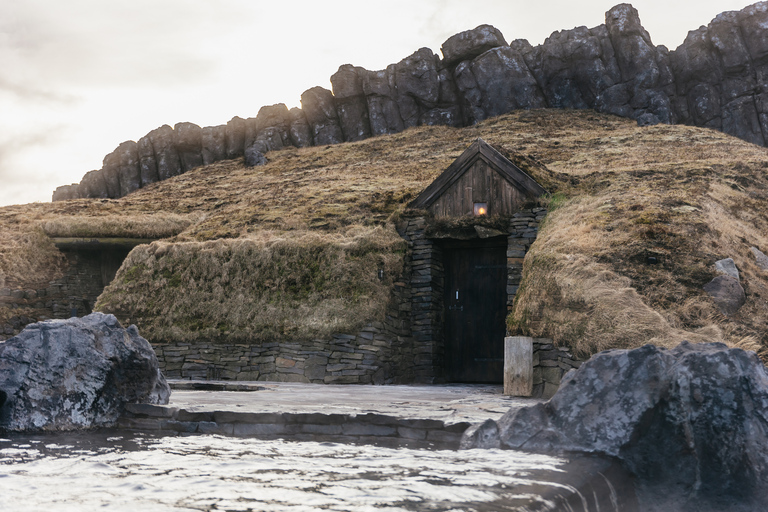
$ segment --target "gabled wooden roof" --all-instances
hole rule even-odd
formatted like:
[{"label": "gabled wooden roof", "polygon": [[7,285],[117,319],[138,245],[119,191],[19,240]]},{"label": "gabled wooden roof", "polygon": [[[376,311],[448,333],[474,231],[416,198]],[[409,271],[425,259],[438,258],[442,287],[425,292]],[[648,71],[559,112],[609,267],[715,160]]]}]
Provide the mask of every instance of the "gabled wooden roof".
[{"label": "gabled wooden roof", "polygon": [[430,206],[446,191],[468,170],[480,159],[484,161],[495,171],[524,194],[536,197],[546,192],[536,181],[482,139],[478,138],[439,176],[416,198],[407,206],[411,208],[424,209]]}]

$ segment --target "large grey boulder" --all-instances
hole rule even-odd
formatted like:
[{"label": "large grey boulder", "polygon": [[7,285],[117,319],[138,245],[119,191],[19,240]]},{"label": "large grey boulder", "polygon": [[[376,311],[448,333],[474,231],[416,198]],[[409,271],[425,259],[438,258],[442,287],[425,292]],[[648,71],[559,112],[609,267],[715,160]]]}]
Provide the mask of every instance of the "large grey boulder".
[{"label": "large grey boulder", "polygon": [[219,125],[215,126],[202,128],[201,137],[203,165],[208,165],[218,161],[226,159],[227,155],[226,136],[226,125]]},{"label": "large grey boulder", "polygon": [[75,199],[81,197],[80,184],[74,183],[70,185],[64,185],[57,187],[53,193],[52,197],[52,201],[59,201],[64,200]]},{"label": "large grey boulder", "polygon": [[155,158],[157,174],[160,181],[168,179],[182,173],[182,165],[176,144],[176,139],[174,131],[169,125],[163,125],[147,134],[155,154]]},{"label": "large grey boulder", "polygon": [[[638,488],[643,510],[761,510],[768,496],[768,373],[756,354],[716,343],[695,345],[685,342],[670,350],[649,345],[633,350],[611,350],[595,355],[578,369],[566,375],[557,393],[547,402],[509,412],[498,421],[498,442],[502,448],[544,452],[575,452],[615,457],[638,478]],[[494,446],[492,425],[485,424],[466,435],[462,442],[464,448]]]},{"label": "large grey boulder", "polygon": [[104,173],[100,170],[93,170],[85,174],[82,179],[80,185],[80,191],[81,197],[98,198],[108,198],[106,183],[104,179]]},{"label": "large grey boulder", "polygon": [[256,117],[247,119],[245,127],[245,137],[244,141],[246,150],[251,147],[256,146],[260,152],[265,153],[269,151],[279,150],[284,147],[292,145],[292,141],[290,135],[290,129],[291,117],[286,105],[281,103],[273,105],[261,107]]},{"label": "large grey boulder", "polygon": [[262,145],[255,143],[254,145],[246,149],[244,157],[244,160],[246,167],[252,167],[257,166],[266,165],[267,160],[260,149]]},{"label": "large grey boulder", "polygon": [[177,123],[174,127],[175,142],[181,165],[181,172],[184,173],[199,166],[203,165],[202,148],[202,128],[194,123],[188,122]]},{"label": "large grey boulder", "polygon": [[245,133],[246,121],[238,116],[234,116],[229,122],[228,120],[225,131],[226,151],[226,159],[233,159],[244,155],[245,145]]},{"label": "large grey boulder", "polygon": [[333,93],[336,100],[337,113],[345,141],[356,141],[365,139],[371,136],[370,124],[367,104],[360,75],[366,71],[362,68],[346,64],[341,66],[331,78]]},{"label": "large grey boulder", "polygon": [[304,112],[299,107],[294,107],[289,111],[290,119],[290,124],[289,133],[293,145],[300,148],[312,146],[314,142],[311,131]]},{"label": "large grey boulder", "polygon": [[743,306],[746,301],[746,294],[738,279],[735,278],[730,275],[719,275],[702,288],[711,296],[722,313],[729,316],[734,314]]},{"label": "large grey boulder", "polygon": [[451,37],[442,44],[441,50],[444,57],[443,61],[445,66],[450,66],[462,61],[471,59],[491,49],[502,46],[508,46],[501,32],[491,25],[480,25],[474,29],[462,32]]},{"label": "large grey boulder", "polygon": [[17,336],[0,344],[0,389],[4,398],[0,411],[0,430],[23,431],[43,430],[47,431],[70,430],[114,425],[127,403],[168,404],[170,389],[158,366],[158,361],[149,343],[140,336],[135,326],[124,329],[114,316],[94,312],[87,317],[45,321],[29,325]]},{"label": "large grey boulder", "polygon": [[455,71],[456,84],[464,98],[468,113],[468,121],[475,122],[517,109],[528,108],[542,108],[547,106],[545,99],[534,77],[528,68],[522,55],[510,47],[500,47],[488,51],[471,61],[465,61],[459,64]]},{"label": "large grey boulder", "polygon": [[142,187],[143,187],[160,180],[158,173],[157,164],[154,147],[150,135],[146,135],[138,140],[138,151],[140,174]]},{"label": "large grey boulder", "polygon": [[336,107],[335,100],[331,91],[318,86],[305,91],[301,96],[301,104],[313,137],[315,145],[319,145],[336,144],[344,141],[344,137],[339,122]]},{"label": "large grey boulder", "polygon": [[105,178],[108,197],[113,198],[117,198],[122,197],[140,188],[141,184],[141,176],[139,164],[138,146],[136,142],[132,141],[127,141],[122,143],[111,153],[104,158],[101,172]]}]

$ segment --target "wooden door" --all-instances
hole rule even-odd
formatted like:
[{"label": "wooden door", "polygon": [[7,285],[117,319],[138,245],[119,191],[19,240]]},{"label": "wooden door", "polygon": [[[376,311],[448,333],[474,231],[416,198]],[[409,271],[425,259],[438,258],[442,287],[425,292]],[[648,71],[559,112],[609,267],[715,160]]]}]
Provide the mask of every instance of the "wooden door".
[{"label": "wooden door", "polygon": [[454,382],[499,383],[503,382],[503,347],[506,330],[506,291],[507,271],[505,246],[496,245],[483,247],[463,247],[445,248],[444,253],[445,283],[445,322],[444,327],[446,374],[447,380]]}]

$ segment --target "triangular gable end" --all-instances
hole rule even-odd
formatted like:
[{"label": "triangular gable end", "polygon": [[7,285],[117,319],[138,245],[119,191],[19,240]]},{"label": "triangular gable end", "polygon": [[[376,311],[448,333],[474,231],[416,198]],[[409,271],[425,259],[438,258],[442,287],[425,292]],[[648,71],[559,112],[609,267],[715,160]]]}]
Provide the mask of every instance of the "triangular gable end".
[{"label": "triangular gable end", "polygon": [[491,213],[508,214],[526,198],[537,197],[546,192],[539,184],[512,162],[480,138],[479,138],[415,199],[409,204],[408,208],[438,210],[432,213],[447,215],[461,215],[471,213],[471,202],[476,201],[488,202]]}]

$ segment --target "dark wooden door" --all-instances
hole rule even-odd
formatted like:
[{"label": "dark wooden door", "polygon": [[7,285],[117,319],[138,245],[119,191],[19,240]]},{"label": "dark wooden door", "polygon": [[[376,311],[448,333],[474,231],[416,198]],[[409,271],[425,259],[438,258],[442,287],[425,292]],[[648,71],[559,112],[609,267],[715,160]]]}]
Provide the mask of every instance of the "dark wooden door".
[{"label": "dark wooden door", "polygon": [[487,247],[463,247],[445,248],[444,253],[445,281],[445,351],[447,380],[455,382],[498,383],[503,382],[503,347],[506,330],[506,289],[507,271],[505,246]]}]

